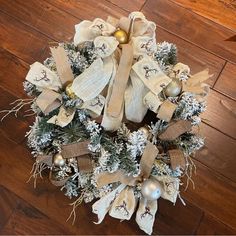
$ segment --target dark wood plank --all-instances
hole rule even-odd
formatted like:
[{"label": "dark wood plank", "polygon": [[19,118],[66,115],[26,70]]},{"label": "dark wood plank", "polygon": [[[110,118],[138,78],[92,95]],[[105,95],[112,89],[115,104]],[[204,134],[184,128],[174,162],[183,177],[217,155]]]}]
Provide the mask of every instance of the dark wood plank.
[{"label": "dark wood plank", "polygon": [[18,203],[18,200],[15,195],[10,193],[10,191],[8,191],[4,188],[1,185],[0,187],[0,232],[7,222],[9,218],[10,218],[14,211]]},{"label": "dark wood plank", "polygon": [[[51,235],[55,234],[60,235],[64,235],[71,234],[71,232],[64,228],[59,222],[54,221],[56,220],[52,220],[44,214],[39,211],[38,210],[19,198],[17,198],[19,203],[18,204],[13,213],[4,227],[0,232],[3,235],[39,235]],[[8,193],[10,196],[13,194],[8,191]]]},{"label": "dark wood plank", "polygon": [[162,0],[157,1],[153,0],[148,0],[141,11],[146,15],[146,17],[155,22],[159,26],[203,48],[232,62],[236,62],[236,46],[235,42],[225,41],[236,33],[228,29],[198,15],[186,10],[186,9],[170,1]]},{"label": "dark wood plank", "polygon": [[159,199],[158,202],[158,210],[154,229],[153,233],[154,235],[156,234],[160,235],[164,234],[173,235],[182,235],[187,234],[191,235],[195,232],[197,227],[198,227],[200,221],[203,213],[198,207],[192,205],[190,202],[186,201],[187,206],[184,206],[178,199],[175,205],[172,203],[168,201],[163,199]]},{"label": "dark wood plank", "polygon": [[16,0],[12,5],[11,1],[7,1],[1,0],[0,2],[1,6],[1,10],[7,14],[11,15],[25,24],[45,34],[49,37],[54,39],[58,41],[70,41],[74,31],[74,25],[79,22],[76,18],[57,8],[46,2],[42,1],[33,0],[29,1],[24,1]]},{"label": "dark wood plank", "polygon": [[228,28],[232,30],[236,31],[236,24],[235,20],[236,12],[236,5],[235,1],[229,0],[219,0],[215,1],[207,0],[199,0],[195,1],[191,0],[170,0],[196,13],[215,22]]},{"label": "dark wood plank", "polygon": [[236,101],[233,100],[213,90],[211,90],[207,99],[207,109],[203,114],[202,116],[205,122],[211,126],[230,136],[234,138],[236,138],[236,128],[235,124],[236,120],[235,113],[236,105]]},{"label": "dark wood plank", "polygon": [[0,25],[1,29],[0,40],[0,47],[6,50],[27,62],[32,63],[37,60],[42,60],[42,55],[48,46],[48,42],[52,40],[29,27],[21,23],[13,18],[9,16],[4,13],[0,13]]},{"label": "dark wood plank", "polygon": [[195,163],[197,167],[197,172],[196,176],[192,176],[195,183],[195,190],[190,186],[186,192],[182,192],[182,196],[190,202],[203,210],[207,213],[213,215],[217,219],[223,223],[236,230],[236,222],[235,218],[236,214],[236,201],[235,203],[236,195],[236,185],[234,182],[230,181],[224,177],[219,175],[199,162],[195,160]]},{"label": "dark wood plank", "polygon": [[101,18],[106,19],[108,15],[119,18],[120,17],[124,15],[128,15],[126,11],[105,0],[98,0],[100,1],[92,0],[82,0],[78,1],[70,0],[65,1],[63,0],[44,0],[55,6],[63,11],[67,12],[76,17],[77,17],[82,20],[92,20],[96,18]]},{"label": "dark wood plank", "polygon": [[130,12],[135,11],[140,11],[142,7],[146,1],[147,0],[134,0],[130,1],[124,0],[107,0],[110,2],[121,8],[122,8]]},{"label": "dark wood plank", "polygon": [[236,182],[235,168],[236,164],[236,158],[235,160],[236,153],[236,149],[235,140],[229,137],[209,126],[203,123],[200,127],[200,133],[205,139],[205,148],[204,148],[198,152],[195,158],[199,161],[213,170],[218,172],[228,178],[235,182]]},{"label": "dark wood plank", "polygon": [[20,59],[11,54],[7,51],[3,49],[0,49],[0,86],[20,97],[26,97],[26,95],[24,91],[22,83],[24,80],[29,68],[29,65]]},{"label": "dark wood plank", "polygon": [[228,62],[225,67],[222,73],[216,83],[214,87],[217,91],[219,91],[224,94],[231,97],[236,100],[236,64],[233,64]]},{"label": "dark wood plank", "polygon": [[236,234],[236,230],[233,229],[220,222],[213,217],[207,214],[205,214],[197,230],[196,234],[199,235],[234,235]]},{"label": "dark wood plank", "polygon": [[213,86],[213,85],[218,77],[225,63],[226,62],[222,59],[186,41],[166,31],[161,28],[157,27],[156,33],[157,39],[158,42],[165,41],[170,42],[176,44],[178,51],[178,61],[188,65],[190,66],[192,74],[196,73],[206,68],[209,68],[211,74],[213,74],[213,76],[206,82],[210,85]]}]

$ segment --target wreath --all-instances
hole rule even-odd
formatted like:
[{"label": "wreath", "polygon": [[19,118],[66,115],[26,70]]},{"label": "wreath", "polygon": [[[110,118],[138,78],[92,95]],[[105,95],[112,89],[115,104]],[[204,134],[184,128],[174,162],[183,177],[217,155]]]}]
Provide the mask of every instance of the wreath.
[{"label": "wreath", "polygon": [[35,121],[27,134],[29,146],[35,159],[32,172],[35,187],[37,179],[45,169],[49,169],[49,178],[52,184],[59,186],[68,198],[76,198],[72,204],[73,208],[70,216],[75,220],[75,208],[82,202],[90,202],[95,199],[99,199],[92,205],[92,210],[98,217],[97,223],[101,223],[107,213],[112,217],[122,220],[129,220],[136,211],[136,222],[145,233],[151,234],[157,209],[157,199],[162,198],[175,203],[178,197],[185,204],[179,193],[182,177],[187,176],[186,188],[189,182],[193,182],[191,178],[192,173],[195,168],[192,158],[196,151],[204,145],[204,138],[194,132],[201,121],[200,115],[206,108],[205,98],[209,89],[203,82],[210,77],[207,69],[192,75],[188,66],[177,62],[177,50],[174,44],[166,42],[156,43],[155,33],[156,27],[155,23],[147,20],[141,12],[132,12],[129,16],[118,19],[108,17],[106,21],[98,18],[92,21],[85,20],[74,27],[76,31],[73,43],[60,43],[51,48],[51,57],[47,58],[43,64],[36,62],[32,64],[23,84],[25,92],[32,98],[22,99],[11,110],[4,110],[5,114],[3,119],[12,112],[17,113],[24,106],[30,104],[30,110],[35,117]]}]

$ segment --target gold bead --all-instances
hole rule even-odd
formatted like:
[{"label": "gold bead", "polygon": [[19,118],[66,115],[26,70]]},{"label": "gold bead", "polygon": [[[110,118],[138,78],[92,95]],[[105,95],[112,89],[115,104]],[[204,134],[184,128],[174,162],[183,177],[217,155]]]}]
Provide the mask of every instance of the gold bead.
[{"label": "gold bead", "polygon": [[168,97],[174,97],[178,96],[181,92],[182,88],[182,84],[181,81],[180,81],[177,79],[173,79],[167,86],[164,90],[165,95]]},{"label": "gold bead", "polygon": [[66,94],[72,99],[73,99],[77,98],[76,94],[74,92],[71,87],[72,85],[72,83],[70,83],[66,86],[65,90]]},{"label": "gold bead", "polygon": [[123,30],[120,29],[114,32],[114,36],[116,39],[120,44],[124,44],[128,43],[128,37],[127,33]]},{"label": "gold bead", "polygon": [[53,161],[54,165],[58,167],[61,167],[65,165],[65,160],[61,154],[59,153],[58,153],[54,156]]},{"label": "gold bead", "polygon": [[142,127],[137,130],[144,132],[143,133],[144,135],[147,139],[150,135],[150,132],[149,131],[146,127]]}]

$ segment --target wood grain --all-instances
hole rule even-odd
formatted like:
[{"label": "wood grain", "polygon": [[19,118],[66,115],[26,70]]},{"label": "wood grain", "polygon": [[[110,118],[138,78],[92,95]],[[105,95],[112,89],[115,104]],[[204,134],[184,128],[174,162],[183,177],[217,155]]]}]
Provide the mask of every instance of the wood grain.
[{"label": "wood grain", "polygon": [[[10,235],[8,234],[15,235],[50,235],[57,234],[64,235],[71,234],[71,232],[62,227],[60,223],[55,221],[56,220],[52,220],[48,217],[30,205],[26,202],[18,198],[19,203],[12,214],[7,223],[4,227],[0,232],[1,234]],[[8,192],[8,196],[9,194],[11,196],[12,193]]]},{"label": "wood grain", "polygon": [[236,204],[235,200],[236,196],[236,185],[234,182],[230,181],[224,177],[219,175],[196,160],[195,162],[197,169],[197,173],[193,179],[195,183],[195,189],[190,187],[185,191],[182,192],[182,196],[190,202],[195,205],[202,209],[207,213],[213,215],[217,219],[232,228],[236,230],[236,222],[235,218],[236,214]]},{"label": "wood grain", "polygon": [[202,123],[200,127],[200,132],[199,132],[201,136],[205,137],[205,148],[204,148],[198,152],[195,158],[202,163],[217,172],[221,174],[235,182],[236,182],[236,178],[235,171],[236,161],[235,157],[236,155],[236,151],[235,140],[227,136],[213,128],[203,123]]},{"label": "wood grain", "polygon": [[213,90],[211,90],[208,97],[207,102],[207,110],[203,113],[202,117],[204,122],[215,128],[225,134],[235,139],[236,137],[236,128],[235,124],[236,120],[235,112],[234,112],[236,108],[236,101],[233,100],[225,96],[220,94]]},{"label": "wood grain", "polygon": [[12,215],[18,203],[18,199],[16,198],[14,194],[12,194],[4,188],[5,187],[0,186],[0,232],[7,222]]},{"label": "wood grain", "polygon": [[236,4],[234,0],[217,0],[213,1],[209,0],[170,0],[172,1],[206,18],[211,20],[232,30],[236,32],[236,23],[235,19],[236,15],[235,10],[236,12]]},{"label": "wood grain", "polygon": [[119,17],[129,14],[124,10],[105,0],[98,0],[100,1],[92,0],[82,0],[78,1],[70,0],[65,1],[63,0],[45,0],[45,1],[70,14],[82,20],[92,20],[96,18],[101,18],[106,19],[108,15],[118,18],[121,18]]},{"label": "wood grain", "polygon": [[233,64],[228,62],[225,67],[222,73],[216,83],[214,87],[215,90],[219,91],[232,98],[236,100],[236,64]]},{"label": "wood grain", "polygon": [[163,235],[161,234],[178,235],[188,234],[190,235],[194,234],[200,222],[203,213],[198,207],[194,206],[189,202],[186,201],[187,206],[185,206],[178,200],[175,205],[175,206],[170,202],[163,199],[159,199],[161,200],[158,200],[158,208],[153,235]]},{"label": "wood grain", "polygon": [[79,21],[73,16],[68,17],[68,14],[53,6],[47,2],[34,0],[28,1],[15,0],[13,5],[10,1],[1,0],[0,3],[2,5],[1,10],[7,14],[12,14],[16,19],[33,28],[36,30],[41,32],[51,38],[58,41],[70,41],[72,36],[74,32],[74,25]]},{"label": "wood grain", "polygon": [[199,235],[234,235],[236,234],[236,230],[233,229],[217,220],[213,217],[207,214],[205,214],[197,230],[196,234]]},{"label": "wood grain", "polygon": [[187,40],[192,43],[197,45],[223,58],[236,63],[236,45],[234,42],[226,41],[229,38],[235,35],[235,32],[195,14],[174,3],[170,1],[162,0],[154,1],[156,0],[148,0],[144,7],[142,11],[149,19],[154,21],[159,26]]},{"label": "wood grain", "polygon": [[46,37],[33,29],[21,23],[17,20],[9,16],[4,13],[0,13],[0,25],[1,29],[0,40],[0,47],[8,51],[18,57],[29,63],[32,63],[37,60],[42,60],[41,56],[45,50],[48,46],[48,44],[51,40]]},{"label": "wood grain", "polygon": [[0,86],[4,88],[4,89],[12,92],[16,95],[21,97],[25,99],[26,95],[23,88],[22,83],[25,79],[25,77],[29,69],[29,65],[22,60],[18,58],[4,49],[0,49]]},{"label": "wood grain", "polygon": [[130,1],[124,0],[109,0],[109,2],[110,2],[121,8],[126,10],[130,12],[135,11],[140,11],[143,5],[145,4],[146,0],[134,0]]}]

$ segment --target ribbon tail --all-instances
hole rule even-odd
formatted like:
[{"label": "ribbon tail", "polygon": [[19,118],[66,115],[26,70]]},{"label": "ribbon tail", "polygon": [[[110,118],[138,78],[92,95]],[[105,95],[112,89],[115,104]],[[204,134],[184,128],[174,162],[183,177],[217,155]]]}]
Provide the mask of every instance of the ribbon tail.
[{"label": "ribbon tail", "polygon": [[135,198],[134,191],[132,187],[126,186],[126,188],[117,196],[112,205],[109,211],[109,215],[114,218],[116,218],[122,220],[129,220],[134,212],[137,204],[137,199]]},{"label": "ribbon tail", "polygon": [[92,207],[92,209],[93,213],[97,214],[98,218],[98,222],[93,222],[96,224],[100,224],[102,222],[110,208],[112,203],[117,195],[118,194],[127,186],[123,184],[120,185],[120,186],[108,194],[104,196],[93,204]]},{"label": "ribbon tail", "polygon": [[75,78],[71,87],[71,88],[77,96],[85,102],[93,99],[97,97],[102,91],[108,83],[113,73],[114,63],[112,57],[108,57],[103,59],[100,58],[96,60],[81,74]]},{"label": "ribbon tail", "polygon": [[[131,83],[127,88],[125,92],[125,115],[127,119],[131,121],[140,123],[143,119],[148,109],[146,105],[145,105],[143,101],[144,97],[148,91],[148,89],[138,77],[136,73],[132,70],[130,74],[131,82]],[[138,113],[136,112],[139,111]]]},{"label": "ribbon tail", "polygon": [[74,78],[72,70],[70,65],[68,59],[66,52],[64,48],[60,46],[56,47],[58,48],[54,48],[52,47],[50,48],[51,52],[56,64],[57,71],[59,75],[62,85],[64,86],[70,82],[72,82]]},{"label": "ribbon tail", "polygon": [[124,97],[125,91],[129,77],[131,68],[132,67],[133,57],[133,52],[132,45],[130,44],[125,44],[123,45],[122,46],[122,53],[117,71],[116,75],[115,76],[112,88],[112,91],[108,102],[107,109],[109,116],[117,118],[118,117],[122,114],[123,107],[124,103]]},{"label": "ribbon tail", "polygon": [[152,234],[154,221],[155,221],[155,215],[157,211],[158,207],[158,205],[157,201],[148,201],[144,198],[141,198],[139,202],[139,206],[137,211],[136,214],[136,221],[139,226],[139,228],[145,232],[146,233],[150,235]]},{"label": "ribbon tail", "polygon": [[107,111],[108,106],[108,102],[110,98],[112,92],[112,88],[117,69],[117,65],[115,61],[115,59],[113,56],[113,73],[109,84],[106,98],[106,102],[104,110],[103,118],[102,119],[101,126],[104,127],[105,130],[112,131],[117,130],[120,126],[122,121],[123,115],[123,106],[120,115],[117,117],[113,117],[108,114],[108,109]]}]

